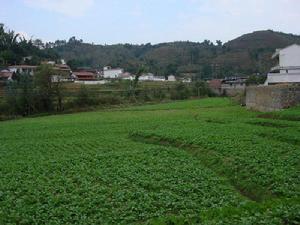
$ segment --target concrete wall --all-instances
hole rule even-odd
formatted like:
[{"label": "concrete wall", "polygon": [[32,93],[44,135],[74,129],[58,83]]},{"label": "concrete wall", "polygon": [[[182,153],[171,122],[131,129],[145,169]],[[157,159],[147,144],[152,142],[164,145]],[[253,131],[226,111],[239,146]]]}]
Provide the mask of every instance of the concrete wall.
[{"label": "concrete wall", "polygon": [[300,69],[298,74],[294,72],[298,70],[296,70],[291,73],[269,73],[268,76],[266,83],[267,84],[272,83],[300,83]]},{"label": "concrete wall", "polygon": [[247,87],[246,92],[246,107],[249,109],[265,112],[276,111],[294,106],[300,104],[300,86],[286,85],[281,85],[279,86],[275,85],[273,86]]},{"label": "concrete wall", "polygon": [[286,48],[281,50],[279,54],[279,61],[280,67],[287,67],[300,66],[300,46],[298,45],[292,45]]},{"label": "concrete wall", "polygon": [[104,78],[110,79],[109,78],[113,79],[118,78],[119,75],[123,73],[123,69],[113,69],[109,70],[104,70]]}]

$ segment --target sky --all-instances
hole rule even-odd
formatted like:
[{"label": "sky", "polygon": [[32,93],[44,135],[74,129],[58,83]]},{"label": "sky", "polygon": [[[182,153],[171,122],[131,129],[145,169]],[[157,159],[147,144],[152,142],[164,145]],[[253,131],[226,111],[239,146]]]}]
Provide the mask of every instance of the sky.
[{"label": "sky", "polygon": [[213,41],[218,40],[225,42],[233,39],[243,34],[259,30],[269,29],[300,35],[300,0],[0,0],[0,23],[4,23],[8,28],[14,30],[28,38],[39,38],[44,41],[67,40],[72,36],[90,43],[101,44],[132,43],[131,44],[170,42],[175,41],[192,41],[201,42],[206,39]]}]

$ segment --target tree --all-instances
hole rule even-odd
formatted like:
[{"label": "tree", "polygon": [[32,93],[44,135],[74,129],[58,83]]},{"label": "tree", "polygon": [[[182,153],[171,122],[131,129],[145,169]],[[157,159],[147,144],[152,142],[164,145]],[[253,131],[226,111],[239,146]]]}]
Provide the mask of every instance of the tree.
[{"label": "tree", "polygon": [[187,86],[183,83],[178,83],[180,84],[177,84],[171,92],[171,99],[176,100],[181,100],[189,98],[190,94],[190,91]]},{"label": "tree", "polygon": [[81,86],[77,95],[77,96],[75,100],[75,104],[80,107],[91,105],[95,104],[95,101],[91,95],[91,94],[90,90],[85,86],[87,85],[81,85]]},{"label": "tree", "polygon": [[43,43],[41,39],[37,39],[33,41],[33,45],[38,48],[40,49],[44,49],[45,48],[45,44]]},{"label": "tree", "polygon": [[206,82],[204,81],[198,81],[194,83],[193,88],[193,94],[198,97],[200,97],[210,95],[210,91],[208,86]]},{"label": "tree", "polygon": [[12,64],[18,64],[22,63],[33,64],[38,64],[44,59],[49,59],[54,60],[58,59],[58,53],[51,49],[44,49],[45,46],[43,42],[39,39],[33,41],[31,40],[27,40],[24,38],[20,37],[20,35],[15,33],[15,32],[10,30],[6,31],[3,24],[0,24],[0,66],[2,65],[6,66]]},{"label": "tree", "polygon": [[47,65],[42,65],[38,67],[34,77],[35,87],[36,85],[40,106],[40,110],[45,111],[49,111],[53,110],[53,102],[52,95],[53,97],[52,80],[52,76],[55,75],[52,65]]},{"label": "tree", "polygon": [[14,81],[10,82],[7,88],[6,95],[6,101],[9,108],[8,110],[10,114],[15,115],[17,114],[25,116],[33,114],[36,111],[35,106],[36,100],[35,95],[35,91],[33,83],[32,76],[28,74],[24,73],[16,75],[19,77]]},{"label": "tree", "polygon": [[137,87],[140,76],[142,76],[145,72],[146,74],[147,70],[145,66],[143,65],[141,66],[137,69],[133,83],[133,89],[135,89]]},{"label": "tree", "polygon": [[82,67],[84,66],[84,62],[78,59],[73,59],[68,61],[67,60],[67,65],[69,65],[72,70],[76,70],[77,68]]},{"label": "tree", "polygon": [[63,83],[60,75],[58,75],[55,82],[53,82],[53,94],[55,98],[56,104],[56,111],[60,112],[64,110],[63,104],[64,92]]},{"label": "tree", "polygon": [[216,40],[217,45],[218,47],[222,47],[222,45],[223,45],[221,40]]},{"label": "tree", "polygon": [[203,43],[204,46],[208,47],[212,45],[213,43],[209,40],[204,40]]}]

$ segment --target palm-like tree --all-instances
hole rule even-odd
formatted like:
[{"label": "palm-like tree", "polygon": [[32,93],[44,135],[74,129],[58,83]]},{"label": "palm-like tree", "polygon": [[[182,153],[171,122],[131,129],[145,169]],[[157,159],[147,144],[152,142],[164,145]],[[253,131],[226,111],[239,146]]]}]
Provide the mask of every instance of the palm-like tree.
[{"label": "palm-like tree", "polygon": [[10,49],[15,47],[18,44],[19,34],[17,34],[13,31],[9,30],[8,32],[5,32],[4,25],[2,24],[0,24],[0,50]]},{"label": "palm-like tree", "polygon": [[18,42],[19,34],[17,34],[13,31],[8,31],[8,33],[6,35],[5,42],[8,47],[8,48],[12,49],[18,45]]}]

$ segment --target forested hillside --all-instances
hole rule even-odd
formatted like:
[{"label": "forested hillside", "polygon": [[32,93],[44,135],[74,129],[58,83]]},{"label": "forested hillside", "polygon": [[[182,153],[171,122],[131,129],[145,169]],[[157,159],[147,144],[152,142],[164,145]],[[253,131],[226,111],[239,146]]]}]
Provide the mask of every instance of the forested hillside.
[{"label": "forested hillside", "polygon": [[267,73],[274,64],[270,58],[275,49],[284,47],[294,43],[300,43],[300,36],[291,34],[287,34],[270,30],[253,32],[254,33],[247,34],[225,43],[218,41],[214,43],[208,40],[201,42],[177,42],[157,44],[153,45],[149,43],[140,45],[125,44],[105,45],[97,45],[86,43],[73,37],[68,40],[57,40],[53,42],[44,43],[40,40],[26,40],[21,38],[13,31],[4,29],[4,25],[0,23],[0,66],[23,63],[32,64],[38,64],[43,60],[58,60],[62,58],[66,60],[73,70],[79,67],[91,67],[100,69],[104,66],[109,65],[113,67],[121,67],[130,72],[134,72],[142,65],[151,72],[160,75],[190,76],[201,79],[208,78],[221,78],[226,76],[243,75],[250,75],[258,73],[263,74]]},{"label": "forested hillside", "polygon": [[237,74],[242,75],[249,75],[255,73],[266,73],[274,63],[270,58],[276,48],[281,48],[294,43],[300,43],[300,36],[267,30],[268,31],[259,31],[244,35],[226,43],[217,41],[216,44],[208,40],[201,43],[189,42],[179,42],[165,43],[153,45],[149,43],[142,45],[121,44],[115,45],[96,45],[83,43],[82,40],[77,40],[73,37],[68,42],[60,41],[61,45],[53,47],[61,57],[66,59],[73,68],[84,66],[101,67],[106,65],[110,65],[116,67],[122,67],[129,71],[133,72],[138,65],[143,64],[147,65],[149,70],[160,75],[174,74],[179,75],[190,75],[202,78],[220,77],[229,76]]}]

